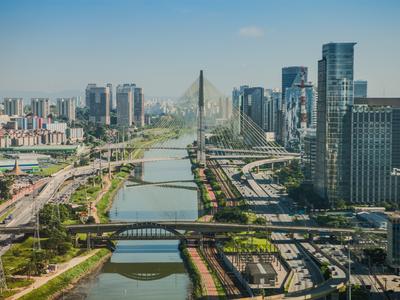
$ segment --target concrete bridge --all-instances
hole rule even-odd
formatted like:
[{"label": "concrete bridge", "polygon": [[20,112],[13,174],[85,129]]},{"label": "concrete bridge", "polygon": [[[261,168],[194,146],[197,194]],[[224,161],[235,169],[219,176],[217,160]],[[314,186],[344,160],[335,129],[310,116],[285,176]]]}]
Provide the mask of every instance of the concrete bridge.
[{"label": "concrete bridge", "polygon": [[[100,235],[106,233],[110,233],[114,235],[115,239],[123,239],[123,235],[127,232],[134,230],[152,229],[168,232],[168,239],[172,235],[176,239],[182,239],[187,237],[178,231],[187,231],[202,234],[206,233],[210,234],[217,233],[244,232],[272,232],[295,233],[318,235],[351,235],[358,232],[355,228],[340,228],[301,226],[271,225],[266,225],[219,223],[211,223],[191,221],[152,221],[150,222],[120,222],[96,224],[90,224],[70,225],[66,226],[67,230],[72,234],[85,233],[90,233]],[[32,226],[6,227],[2,226],[0,229],[0,233],[12,233],[16,234],[33,233],[36,227]],[[374,229],[363,229],[362,233],[386,234],[386,230]],[[125,237],[129,240],[129,234]],[[138,236],[136,239],[140,239]]]}]

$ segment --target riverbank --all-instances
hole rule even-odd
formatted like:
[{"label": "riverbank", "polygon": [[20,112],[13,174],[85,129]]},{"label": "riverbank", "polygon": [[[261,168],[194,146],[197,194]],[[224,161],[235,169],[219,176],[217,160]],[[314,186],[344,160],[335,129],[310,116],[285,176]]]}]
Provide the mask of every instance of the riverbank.
[{"label": "riverbank", "polygon": [[131,173],[132,167],[123,166],[119,172],[115,173],[110,183],[109,188],[95,205],[96,209],[96,213],[99,223],[105,223],[109,221],[109,212],[115,197],[119,189],[123,186],[125,182],[129,177]]},{"label": "riverbank", "polygon": [[98,250],[93,250],[91,254],[84,257],[79,261],[77,256],[78,263],[70,265],[72,266],[64,270],[60,274],[56,274],[47,280],[43,280],[41,284],[35,282],[32,287],[33,291],[26,290],[14,295],[10,299],[34,300],[41,299],[60,299],[62,295],[74,287],[74,285],[87,276],[99,269],[112,253],[106,249],[96,249]]}]

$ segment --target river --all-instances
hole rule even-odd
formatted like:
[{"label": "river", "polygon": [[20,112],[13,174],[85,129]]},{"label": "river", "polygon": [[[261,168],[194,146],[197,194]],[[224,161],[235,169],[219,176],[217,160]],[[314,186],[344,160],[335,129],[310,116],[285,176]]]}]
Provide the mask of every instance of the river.
[{"label": "river", "polygon": [[[97,300],[114,299],[187,299],[191,292],[190,278],[186,272],[179,254],[177,241],[123,241],[118,243],[117,248],[108,262],[105,263],[99,273],[92,276],[78,284],[64,299],[74,300],[79,299]],[[133,183],[128,182],[118,191],[110,213],[110,220],[115,221],[185,220],[195,220],[198,216],[198,198],[197,191],[187,189],[152,186],[145,186],[127,187]],[[188,160],[162,161],[147,163],[135,168],[135,177],[141,177],[143,181],[159,182],[175,180],[193,180],[189,159]],[[186,156],[186,151],[180,150],[151,150],[145,152],[145,157]],[[185,135],[177,139],[172,140],[167,143],[174,146],[185,146],[194,140],[194,135]],[[195,186],[194,183],[186,182],[178,183],[174,185]]]}]

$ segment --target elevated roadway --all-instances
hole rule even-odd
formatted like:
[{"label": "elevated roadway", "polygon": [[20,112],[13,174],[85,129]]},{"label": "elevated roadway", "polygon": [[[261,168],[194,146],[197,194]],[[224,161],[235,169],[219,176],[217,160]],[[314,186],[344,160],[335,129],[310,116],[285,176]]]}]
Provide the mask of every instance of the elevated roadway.
[{"label": "elevated roadway", "polygon": [[[338,228],[302,226],[268,225],[259,225],[249,224],[249,225],[225,223],[213,223],[190,221],[153,221],[151,222],[117,222],[97,224],[89,224],[71,225],[67,226],[68,231],[73,234],[78,233],[95,233],[99,234],[120,231],[124,229],[146,228],[147,224],[155,224],[167,227],[176,230],[191,231],[201,233],[241,232],[250,231],[264,231],[290,233],[298,233],[323,234],[338,235],[336,234],[349,235],[354,234],[358,230],[351,228]],[[0,229],[0,233],[31,233],[35,230],[33,226],[18,226],[14,227],[10,226],[6,227],[2,226]],[[365,229],[363,232],[379,234],[386,234],[386,230],[372,229]]]},{"label": "elevated roadway", "polygon": [[[32,201],[24,203],[13,213],[14,217],[7,225],[7,227],[14,227],[29,223],[32,219],[34,215],[34,212],[41,208],[46,203],[51,199],[56,192],[66,180],[72,177],[90,174],[100,169],[108,169],[108,163],[102,163],[74,168],[71,165],[52,175],[49,181],[39,194],[38,196],[33,198]],[[154,158],[146,158],[127,160],[123,160],[110,162],[110,166],[113,168],[125,164],[131,164],[147,162],[165,161],[186,159],[186,157],[156,157]]]},{"label": "elevated roadway", "polygon": [[296,160],[300,158],[298,155],[290,155],[285,157],[271,158],[255,161],[245,165],[242,168],[243,175],[245,176],[246,180],[249,185],[258,196],[264,198],[267,196],[265,192],[256,181],[253,176],[251,172],[252,169],[259,166],[269,164],[287,162],[292,160]]}]

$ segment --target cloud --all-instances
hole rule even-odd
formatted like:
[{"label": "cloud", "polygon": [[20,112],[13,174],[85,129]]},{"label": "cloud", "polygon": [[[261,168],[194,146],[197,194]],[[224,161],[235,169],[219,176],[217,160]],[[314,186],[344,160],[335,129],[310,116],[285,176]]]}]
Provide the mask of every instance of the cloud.
[{"label": "cloud", "polygon": [[263,37],[264,35],[264,31],[262,28],[255,26],[246,26],[248,27],[244,27],[240,28],[238,34],[243,37],[258,38]]}]

